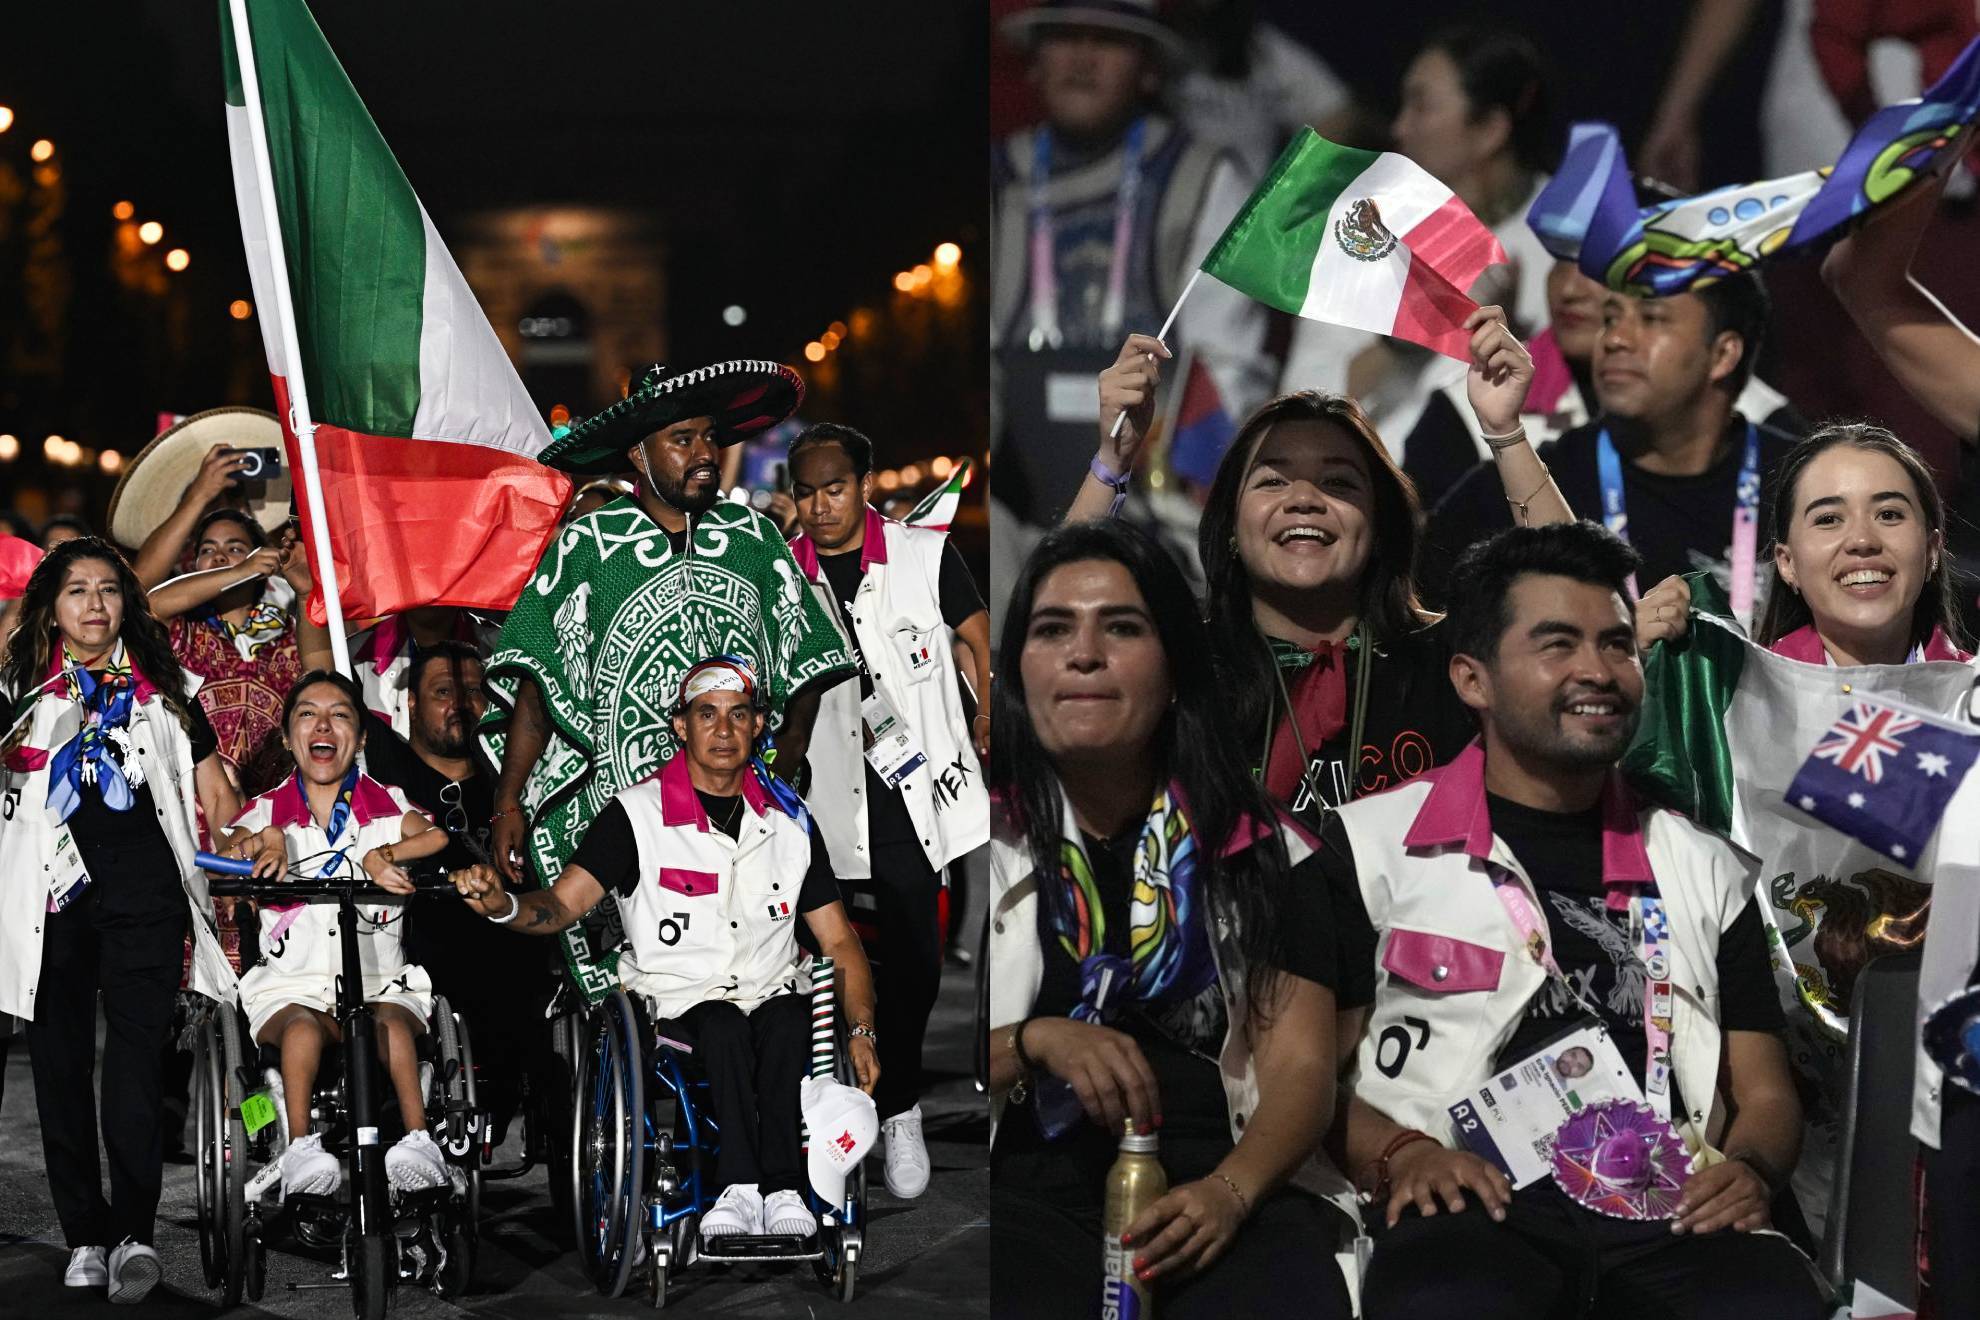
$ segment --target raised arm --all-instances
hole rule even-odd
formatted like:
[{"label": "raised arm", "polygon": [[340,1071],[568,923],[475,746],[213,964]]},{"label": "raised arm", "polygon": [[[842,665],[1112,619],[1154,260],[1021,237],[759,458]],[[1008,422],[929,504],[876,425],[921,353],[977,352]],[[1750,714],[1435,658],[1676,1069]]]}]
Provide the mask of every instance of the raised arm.
[{"label": "raised arm", "polygon": [[[1168,349],[1152,335],[1130,334],[1115,362],[1098,377],[1099,404],[1099,443],[1094,462],[1122,480],[1130,477],[1153,421],[1155,391],[1161,380],[1161,363],[1172,358]],[[1062,522],[1094,521],[1108,516],[1115,497],[1115,488],[1088,470]],[[1125,411],[1126,419],[1115,434],[1115,423]]]},{"label": "raised arm", "polygon": [[245,452],[217,446],[208,450],[174,510],[145,540],[138,552],[133,567],[140,584],[149,590],[166,581],[171,575],[198,521],[212,502],[229,489],[233,475],[247,464]]},{"label": "raised arm", "polygon": [[496,815],[491,822],[491,846],[496,867],[512,882],[520,880],[523,866],[516,858],[522,857],[527,831],[521,796],[529,775],[547,747],[552,729],[540,688],[527,674],[517,677],[516,701],[509,721],[497,786],[493,800]]},{"label": "raised arm", "polygon": [[1467,397],[1492,456],[1506,498],[1517,524],[1537,526],[1573,520],[1573,513],[1525,434],[1519,419],[1534,372],[1531,356],[1510,330],[1502,307],[1479,307],[1464,323],[1472,335],[1469,347],[1472,359],[1466,379]]},{"label": "raised arm", "polygon": [[334,654],[328,629],[313,622],[308,615],[307,602],[314,585],[305,548],[297,531],[293,527],[286,529],[278,547],[281,573],[296,593],[295,621],[301,666],[304,673],[335,669]]},{"label": "raised arm", "polygon": [[1875,352],[1914,398],[1969,446],[1980,439],[1980,340],[1910,273],[1919,241],[1936,213],[1946,180],[1940,176],[1912,186],[1903,197],[1883,208],[1857,232],[1837,243],[1823,261],[1822,275]]},{"label": "raised arm", "polygon": [[268,546],[255,551],[240,563],[183,574],[149,590],[149,599],[153,613],[162,621],[187,613],[209,603],[229,590],[258,578],[264,579],[281,570],[280,553]]}]

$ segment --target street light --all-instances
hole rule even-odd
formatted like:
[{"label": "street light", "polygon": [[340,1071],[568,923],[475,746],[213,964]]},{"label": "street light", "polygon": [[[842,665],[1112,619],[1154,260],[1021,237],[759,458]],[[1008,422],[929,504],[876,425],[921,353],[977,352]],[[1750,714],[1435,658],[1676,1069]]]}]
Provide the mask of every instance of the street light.
[{"label": "street light", "polygon": [[156,221],[146,221],[139,227],[138,234],[143,243],[148,246],[157,244],[162,238],[164,231],[162,224]]},{"label": "street light", "polygon": [[935,265],[944,270],[950,270],[955,268],[959,263],[961,255],[961,248],[953,242],[944,242],[935,249],[934,256]]},{"label": "street light", "polygon": [[37,163],[45,162],[52,158],[55,153],[55,147],[51,140],[43,138],[34,142],[30,150],[31,159]]},{"label": "street light", "polygon": [[229,315],[236,320],[247,320],[253,313],[252,303],[244,299],[236,299],[229,304]]},{"label": "street light", "polygon": [[107,449],[100,452],[98,456],[98,466],[104,473],[113,475],[121,471],[124,465],[124,459],[122,454],[115,450]]},{"label": "street light", "polygon": [[184,271],[189,265],[189,254],[184,248],[174,248],[166,254],[165,263],[169,270],[176,272]]},{"label": "street light", "polygon": [[127,200],[120,200],[113,207],[113,218],[120,221],[128,221],[134,216],[134,204]]},{"label": "street light", "polygon": [[0,462],[10,462],[17,457],[20,451],[20,445],[17,437],[11,434],[0,434]]},{"label": "street light", "polygon": [[745,308],[737,304],[731,304],[724,308],[722,318],[725,324],[733,328],[742,326],[747,321],[747,313]]},{"label": "street light", "polygon": [[820,362],[826,357],[826,349],[820,341],[812,340],[805,346],[804,355],[809,362],[816,363]]},{"label": "street light", "polygon": [[14,113],[9,106],[0,105],[0,133],[4,133],[11,127],[14,120]]}]

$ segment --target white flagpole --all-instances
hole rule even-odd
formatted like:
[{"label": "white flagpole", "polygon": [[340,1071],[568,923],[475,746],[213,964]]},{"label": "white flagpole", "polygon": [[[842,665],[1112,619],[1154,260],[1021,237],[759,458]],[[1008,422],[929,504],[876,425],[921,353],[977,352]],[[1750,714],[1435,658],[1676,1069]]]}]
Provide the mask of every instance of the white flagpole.
[{"label": "white flagpole", "polygon": [[[1202,273],[1201,267],[1194,270],[1167,317],[1155,337],[1160,341],[1164,341],[1181,308]],[[1118,438],[1124,424],[1126,412],[1118,414],[1110,433],[1110,438]],[[237,5],[243,0],[233,0]]]},{"label": "white flagpole", "polygon": [[229,0],[239,69],[274,284],[277,321],[287,364],[291,428],[297,439],[302,464],[301,483],[310,516],[317,582],[323,593],[334,662],[339,673],[353,675],[314,442],[315,425],[310,412],[280,222],[246,0]]}]

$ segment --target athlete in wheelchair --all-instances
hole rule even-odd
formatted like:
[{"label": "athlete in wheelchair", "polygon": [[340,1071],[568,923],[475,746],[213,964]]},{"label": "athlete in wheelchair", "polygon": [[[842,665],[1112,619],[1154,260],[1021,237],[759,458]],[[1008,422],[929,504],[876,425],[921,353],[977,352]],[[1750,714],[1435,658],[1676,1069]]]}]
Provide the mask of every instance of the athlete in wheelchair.
[{"label": "athlete in wheelchair", "polygon": [[[680,752],[655,776],[621,793],[600,813],[553,887],[521,895],[506,892],[488,867],[454,877],[472,909],[531,934],[563,931],[610,893],[616,896],[629,944],[618,959],[622,986],[600,1008],[580,1074],[576,1128],[580,1238],[602,1292],[619,1295],[642,1257],[650,1264],[655,1305],[665,1305],[668,1271],[693,1259],[810,1259],[849,1298],[861,1239],[862,1191],[857,1163],[878,1130],[870,1094],[879,1075],[871,972],[841,903],[824,847],[799,800],[752,759],[766,719],[754,675],[743,660],[717,656],[688,670],[673,709]],[[825,984],[818,996],[795,929],[801,917],[819,947]],[[827,961],[838,970],[847,1027],[841,1059]],[[810,1182],[800,1128],[801,1103],[813,1129]],[[832,1081],[842,1070],[859,1090]]]},{"label": "athlete in wheelchair", "polygon": [[[359,1315],[382,1314],[387,1289],[406,1277],[448,1293],[464,1290],[472,1262],[482,1129],[465,1026],[399,952],[403,901],[422,887],[454,895],[450,880],[417,885],[405,867],[440,851],[447,838],[398,793],[360,773],[361,696],[348,678],[320,672],[305,676],[288,696],[282,724],[296,772],[277,788],[251,801],[202,862],[243,879],[214,882],[213,892],[257,897],[262,960],[241,979],[239,1014],[224,1008],[211,1015],[195,1054],[202,1246],[210,1284],[224,1284],[226,1302],[260,1293],[265,1197],[279,1186],[281,1210],[297,1237],[313,1247],[341,1244]],[[373,1071],[382,1063],[404,1134],[381,1152],[381,1106]],[[245,1131],[265,1079],[270,1123]],[[342,1147],[355,1173],[349,1199],[336,1197],[344,1176],[335,1147]],[[248,1063],[240,1018],[262,1055]],[[251,1180],[245,1170],[257,1157],[268,1162]]]}]

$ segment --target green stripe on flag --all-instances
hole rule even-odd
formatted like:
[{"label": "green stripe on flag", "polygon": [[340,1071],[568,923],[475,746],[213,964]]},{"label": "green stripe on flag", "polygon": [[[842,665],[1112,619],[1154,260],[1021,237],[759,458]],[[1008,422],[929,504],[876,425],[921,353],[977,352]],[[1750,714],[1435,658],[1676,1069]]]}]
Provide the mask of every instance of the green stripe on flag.
[{"label": "green stripe on flag", "polygon": [[225,104],[235,107],[245,107],[245,100],[237,57],[230,4],[229,0],[218,0],[221,35],[221,47]]},{"label": "green stripe on flag", "polygon": [[314,419],[371,435],[410,437],[420,395],[420,346],[427,243],[421,213],[412,189],[302,0],[247,0],[276,197],[300,340],[301,361]]},{"label": "green stripe on flag", "polygon": [[1250,297],[1293,315],[1299,314],[1305,302],[1315,258],[1326,238],[1329,214],[1338,196],[1378,161],[1379,153],[1338,146],[1306,127],[1295,136],[1203,262],[1202,270]]},{"label": "green stripe on flag", "polygon": [[1709,572],[1687,575],[1694,614],[1685,638],[1675,645],[1668,641],[1655,644],[1644,659],[1645,687],[1638,731],[1621,764],[1633,783],[1654,800],[1719,833],[1730,833],[1735,792],[1734,761],[1724,722],[1745,663],[1746,643],[1732,631],[1702,619],[1700,613],[1730,617],[1730,605]]}]

